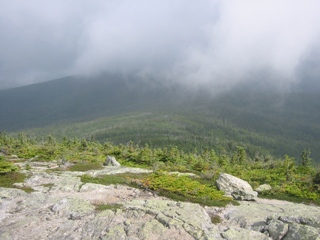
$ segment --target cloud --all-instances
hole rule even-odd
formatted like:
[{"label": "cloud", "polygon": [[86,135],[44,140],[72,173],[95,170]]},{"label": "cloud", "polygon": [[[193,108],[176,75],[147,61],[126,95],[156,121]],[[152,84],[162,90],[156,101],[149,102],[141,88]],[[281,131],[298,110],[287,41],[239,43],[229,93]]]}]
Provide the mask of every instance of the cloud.
[{"label": "cloud", "polygon": [[317,57],[320,39],[320,1],[285,0],[281,1],[269,0],[240,2],[235,0],[224,1],[220,0],[205,0],[201,1],[189,0],[164,1],[148,0],[98,0],[94,1],[74,0],[65,1],[59,0],[35,1],[12,0],[0,2],[0,74],[1,88],[48,80],[72,74],[91,76],[105,72],[114,72],[129,75],[133,74],[146,80],[153,79],[168,84],[183,84],[191,88],[208,87],[219,90],[230,88],[249,80],[266,81],[281,88],[288,87],[293,83],[303,80],[308,75],[299,73],[307,70],[318,72],[304,66]]},{"label": "cloud", "polygon": [[[205,38],[204,25],[213,23],[216,14],[216,10],[212,8],[212,3],[208,1],[204,4],[193,1],[153,1],[138,0],[134,2],[128,1],[122,1],[122,4],[117,4],[110,9],[108,4],[102,12],[96,15],[87,23],[84,33],[84,47],[81,51],[80,56],[76,63],[76,71],[91,72],[110,70],[111,71],[130,72],[139,71],[143,72],[150,71],[160,72],[169,70],[175,63],[183,60],[186,50],[194,45],[201,44],[206,40]],[[207,8],[211,6],[211,11]]]},{"label": "cloud", "polygon": [[34,1],[29,2],[13,0],[14,1],[1,1],[0,6],[0,42],[1,40],[0,50],[1,54],[0,59],[1,87],[27,84],[36,81],[50,80],[50,78],[63,75],[72,65],[72,61],[76,56],[75,46],[80,32],[75,31],[72,27],[75,22],[75,13],[69,10],[71,7],[61,1],[54,2]]},{"label": "cloud", "polygon": [[261,80],[266,81],[271,81],[279,87],[285,87],[296,81],[296,68],[301,63],[301,59],[314,45],[318,43],[320,30],[317,24],[319,20],[319,3],[315,2],[289,1],[248,1],[244,4],[238,1],[223,1],[220,10],[220,17],[217,23],[209,26],[207,38],[209,43],[204,49],[193,49],[184,62],[178,64],[182,70],[176,75],[185,74],[184,79],[196,83],[198,78],[202,79],[200,84],[209,84],[219,88],[227,88],[240,83],[252,77],[259,78],[259,75],[253,73],[260,73],[267,72],[270,77],[266,79],[265,76],[261,76]]}]

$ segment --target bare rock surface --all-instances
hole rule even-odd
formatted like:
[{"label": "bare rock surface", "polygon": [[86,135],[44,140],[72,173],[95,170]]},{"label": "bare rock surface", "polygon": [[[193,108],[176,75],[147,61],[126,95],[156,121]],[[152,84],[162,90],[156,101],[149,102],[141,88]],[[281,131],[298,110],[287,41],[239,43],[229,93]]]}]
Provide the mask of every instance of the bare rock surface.
[{"label": "bare rock surface", "polygon": [[[22,190],[13,188],[0,188],[0,239],[124,239],[240,239],[320,239],[320,207],[310,206],[275,200],[269,200],[257,198],[256,201],[241,201],[239,206],[229,206],[225,208],[213,207],[203,207],[197,204],[185,202],[178,202],[157,196],[150,192],[121,185],[111,185],[107,186],[90,183],[82,183],[79,176],[85,173],[73,172],[47,172],[40,169],[33,169],[28,171],[29,177],[24,183],[16,185],[22,187],[32,187],[35,191],[28,194]],[[114,174],[131,171],[136,172],[143,172],[147,170],[121,167],[106,167],[102,170],[90,171],[86,173],[95,176],[103,174]],[[221,218],[221,223],[212,224],[212,219]],[[103,205],[110,206],[104,210],[98,210],[97,206]]]}]

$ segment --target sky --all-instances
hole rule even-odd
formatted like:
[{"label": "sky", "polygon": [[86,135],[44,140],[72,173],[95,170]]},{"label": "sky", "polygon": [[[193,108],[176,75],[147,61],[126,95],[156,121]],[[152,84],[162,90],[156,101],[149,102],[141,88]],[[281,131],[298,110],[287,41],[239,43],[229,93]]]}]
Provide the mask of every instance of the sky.
[{"label": "sky", "polygon": [[27,0],[0,0],[0,89],[8,88],[46,81],[71,75],[85,76],[89,78],[107,72],[118,73],[128,77],[137,76],[146,81],[156,81],[165,84],[183,84],[191,89],[204,87],[219,90],[228,89],[247,82],[258,84],[270,84],[285,90],[297,82],[316,84],[320,81],[320,0],[248,0],[244,1],[232,0],[134,0]]}]

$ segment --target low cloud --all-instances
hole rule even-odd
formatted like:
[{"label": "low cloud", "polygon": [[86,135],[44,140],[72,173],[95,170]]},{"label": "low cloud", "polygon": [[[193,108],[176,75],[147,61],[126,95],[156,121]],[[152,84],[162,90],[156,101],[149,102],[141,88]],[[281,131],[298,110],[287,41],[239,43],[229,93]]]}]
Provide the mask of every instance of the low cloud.
[{"label": "low cloud", "polygon": [[1,88],[17,86],[74,74],[79,75],[92,76],[106,72],[120,73],[126,76],[134,75],[149,81],[155,80],[167,84],[183,84],[191,89],[205,87],[218,91],[238,85],[247,81],[266,82],[280,88],[289,88],[293,83],[306,81],[311,77],[316,84],[318,76],[318,65],[314,63],[319,59],[320,27],[320,2],[316,0],[305,1],[299,0],[285,0],[281,1],[269,0],[258,1],[250,0],[245,3],[237,1],[207,0],[202,1],[188,0],[169,1],[141,0],[134,1],[126,0],[89,1],[79,0],[31,1],[13,0],[0,2],[0,74]]}]

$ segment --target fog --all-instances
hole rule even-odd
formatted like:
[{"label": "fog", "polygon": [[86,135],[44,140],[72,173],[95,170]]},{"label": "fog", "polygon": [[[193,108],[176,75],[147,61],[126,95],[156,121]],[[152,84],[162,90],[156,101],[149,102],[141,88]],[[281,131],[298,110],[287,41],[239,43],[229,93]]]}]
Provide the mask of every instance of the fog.
[{"label": "fog", "polygon": [[242,1],[230,0],[205,0],[201,1],[189,0],[163,1],[147,0],[97,0],[93,1],[75,0],[27,0],[0,1],[0,89],[36,83],[70,75],[80,75],[89,78],[107,72],[118,73],[128,78],[135,76],[147,81],[155,81],[165,85],[182,84],[189,89],[207,88],[213,91],[222,91],[249,82],[259,85],[271,85],[278,89],[289,89],[295,84],[310,86],[319,85],[320,63],[320,2],[316,0],[281,0]]}]

